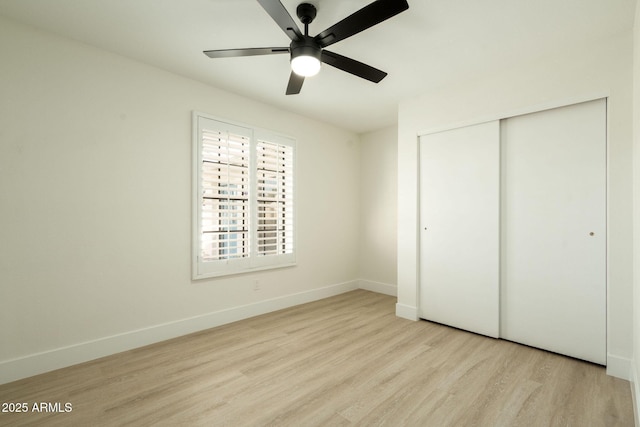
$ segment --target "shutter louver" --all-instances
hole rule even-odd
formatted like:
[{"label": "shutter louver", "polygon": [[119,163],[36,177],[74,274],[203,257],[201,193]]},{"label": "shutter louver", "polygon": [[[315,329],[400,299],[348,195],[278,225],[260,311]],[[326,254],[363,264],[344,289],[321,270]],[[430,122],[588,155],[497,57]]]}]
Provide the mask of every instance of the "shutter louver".
[{"label": "shutter louver", "polygon": [[202,191],[201,210],[201,256],[204,261],[211,261],[249,257],[249,252],[250,221],[249,198],[249,160],[250,140],[247,136],[237,135],[231,132],[206,129],[202,129],[202,152],[201,187]]},{"label": "shutter louver", "polygon": [[256,164],[257,174],[257,252],[258,256],[280,255],[293,253],[294,238],[293,207],[293,147],[259,140],[257,144],[257,160]]}]

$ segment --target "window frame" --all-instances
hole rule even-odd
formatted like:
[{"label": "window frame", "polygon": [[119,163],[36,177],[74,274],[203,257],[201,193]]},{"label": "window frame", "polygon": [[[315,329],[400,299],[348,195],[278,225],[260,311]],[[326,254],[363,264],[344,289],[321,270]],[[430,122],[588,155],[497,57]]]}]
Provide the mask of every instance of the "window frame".
[{"label": "window frame", "polygon": [[[297,240],[296,177],[296,140],[289,136],[237,122],[220,118],[196,111],[192,111],[192,267],[192,276],[194,280],[239,274],[269,269],[288,267],[296,265]],[[202,227],[202,207],[203,187],[202,183],[203,147],[203,128],[215,131],[230,132],[248,137],[249,141],[249,227],[249,246],[248,256],[244,257],[213,260],[203,260],[201,238],[203,234]],[[290,208],[285,206],[290,214],[286,218],[291,224],[290,253],[264,255],[258,254],[258,160],[257,147],[261,141],[281,147],[286,152],[290,152],[291,165],[290,170],[291,188],[283,194],[291,195]]]}]

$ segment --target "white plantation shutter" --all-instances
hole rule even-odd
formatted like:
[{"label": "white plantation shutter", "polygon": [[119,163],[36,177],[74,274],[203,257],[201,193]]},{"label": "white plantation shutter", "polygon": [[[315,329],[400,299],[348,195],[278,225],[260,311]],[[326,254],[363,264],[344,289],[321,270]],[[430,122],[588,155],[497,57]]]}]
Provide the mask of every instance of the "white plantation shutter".
[{"label": "white plantation shutter", "polygon": [[226,131],[202,129],[202,147],[201,180],[202,187],[201,216],[201,256],[204,261],[208,261],[248,257],[249,253],[250,214],[249,205],[249,161],[250,139],[246,136],[240,135]]},{"label": "white plantation shutter", "polygon": [[294,175],[295,141],[279,135],[230,124],[194,113],[194,239],[194,279],[295,264]]},{"label": "white plantation shutter", "polygon": [[265,141],[259,139],[257,145],[257,254],[263,256],[289,254],[293,252],[293,147]]}]

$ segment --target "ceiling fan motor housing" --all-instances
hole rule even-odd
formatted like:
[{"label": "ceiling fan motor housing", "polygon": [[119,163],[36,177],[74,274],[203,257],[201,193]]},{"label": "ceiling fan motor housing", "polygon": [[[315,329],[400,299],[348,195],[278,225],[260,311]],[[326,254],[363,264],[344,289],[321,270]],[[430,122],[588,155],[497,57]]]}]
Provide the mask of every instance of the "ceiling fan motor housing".
[{"label": "ceiling fan motor housing", "polygon": [[319,62],[321,59],[322,49],[318,45],[314,38],[309,36],[305,36],[300,40],[296,41],[292,41],[290,45],[291,59],[300,56],[310,56],[316,58]]}]

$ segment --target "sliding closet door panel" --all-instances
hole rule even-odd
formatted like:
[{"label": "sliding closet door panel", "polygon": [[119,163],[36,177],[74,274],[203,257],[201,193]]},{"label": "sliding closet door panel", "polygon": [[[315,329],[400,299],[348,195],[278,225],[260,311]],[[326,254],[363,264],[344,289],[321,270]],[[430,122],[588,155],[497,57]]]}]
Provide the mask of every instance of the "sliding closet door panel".
[{"label": "sliding closet door panel", "polygon": [[501,336],[507,339],[601,364],[606,362],[606,100],[599,100],[507,119],[501,122],[502,181],[501,308]]},{"label": "sliding closet door panel", "polygon": [[495,121],[420,137],[420,211],[421,230],[420,243],[420,316],[426,319],[497,338],[499,331],[499,159],[499,122]]}]

